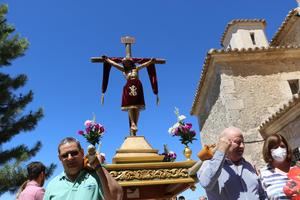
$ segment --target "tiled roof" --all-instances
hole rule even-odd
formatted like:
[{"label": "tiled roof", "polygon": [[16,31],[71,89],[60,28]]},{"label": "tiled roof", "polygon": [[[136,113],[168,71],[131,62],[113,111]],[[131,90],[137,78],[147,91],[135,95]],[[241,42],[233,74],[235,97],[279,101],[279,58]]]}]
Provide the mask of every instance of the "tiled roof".
[{"label": "tiled roof", "polygon": [[223,44],[225,37],[225,36],[227,33],[230,27],[238,23],[246,23],[261,22],[265,25],[266,25],[266,21],[263,19],[236,19],[231,21],[227,24],[227,25],[223,34],[221,38],[221,45],[223,48]]},{"label": "tiled roof", "polygon": [[290,45],[286,46],[282,46],[272,47],[273,46],[267,47],[260,47],[250,48],[244,49],[246,48],[238,49],[212,49],[208,52],[203,65],[202,70],[198,84],[196,92],[190,113],[192,115],[196,113],[195,110],[196,105],[198,100],[200,96],[200,92],[204,84],[205,78],[208,71],[208,68],[210,64],[211,60],[214,55],[239,54],[243,54],[263,52],[271,52],[283,50],[288,49],[300,49],[300,46]]},{"label": "tiled roof", "polygon": [[277,45],[279,36],[284,32],[285,28],[290,22],[293,16],[299,16],[298,11],[298,9],[296,8],[292,10],[288,13],[288,14],[285,19],[282,23],[280,27],[279,27],[277,31],[270,42],[271,47],[272,46],[276,46]]},{"label": "tiled roof", "polygon": [[287,103],[282,105],[279,109],[279,110],[274,113],[266,120],[260,125],[259,130],[260,131],[261,131],[267,127],[286,113],[294,106],[299,103],[300,103],[300,95],[299,93],[292,96],[294,97]]}]

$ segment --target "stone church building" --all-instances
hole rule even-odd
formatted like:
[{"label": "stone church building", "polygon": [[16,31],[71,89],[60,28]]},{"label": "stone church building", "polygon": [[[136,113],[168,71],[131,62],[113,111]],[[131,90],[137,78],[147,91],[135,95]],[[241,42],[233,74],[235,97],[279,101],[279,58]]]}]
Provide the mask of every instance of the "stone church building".
[{"label": "stone church building", "polygon": [[218,136],[223,129],[229,126],[235,126],[240,128],[244,133],[246,146],[245,151],[245,157],[254,163],[260,165],[264,163],[262,159],[262,152],[263,139],[273,133],[278,133],[285,137],[297,154],[300,143],[300,102],[299,90],[300,80],[300,16],[298,11],[300,8],[296,8],[288,13],[286,18],[269,43],[265,33],[266,21],[262,19],[239,19],[231,21],[227,26],[221,39],[222,49],[212,49],[208,52],[203,65],[202,71],[191,110],[191,114],[197,117],[201,133],[201,139],[203,144],[209,144],[216,143]]}]

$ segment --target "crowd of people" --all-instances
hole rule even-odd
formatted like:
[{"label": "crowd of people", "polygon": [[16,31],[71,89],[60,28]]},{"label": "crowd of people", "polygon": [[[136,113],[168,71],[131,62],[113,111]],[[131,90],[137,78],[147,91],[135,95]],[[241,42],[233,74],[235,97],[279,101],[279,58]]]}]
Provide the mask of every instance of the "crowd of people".
[{"label": "crowd of people", "polygon": [[[285,138],[278,134],[274,134],[268,137],[264,142],[262,153],[266,166],[258,170],[254,168],[252,164],[243,157],[245,145],[244,144],[244,139],[241,129],[234,127],[230,127],[223,130],[220,134],[219,139],[214,152],[210,157],[204,156],[189,173],[197,174],[201,186],[205,189],[207,197],[202,197],[199,199],[220,200],[235,200],[239,199],[243,200],[282,199],[297,199],[285,194],[283,189],[286,185],[288,181],[288,173],[291,167],[292,159],[292,154],[291,149]],[[28,175],[28,179],[20,188],[17,194],[17,200],[80,200],[84,199],[93,200],[121,200],[123,197],[122,187],[114,179],[102,165],[103,158],[97,153],[95,157],[92,161],[87,160],[83,149],[80,144],[75,138],[67,137],[62,140],[58,146],[58,157],[63,167],[64,171],[50,181],[45,189],[43,188],[46,167],[40,162],[32,162],[27,167]],[[179,199],[184,199],[182,195]]]}]

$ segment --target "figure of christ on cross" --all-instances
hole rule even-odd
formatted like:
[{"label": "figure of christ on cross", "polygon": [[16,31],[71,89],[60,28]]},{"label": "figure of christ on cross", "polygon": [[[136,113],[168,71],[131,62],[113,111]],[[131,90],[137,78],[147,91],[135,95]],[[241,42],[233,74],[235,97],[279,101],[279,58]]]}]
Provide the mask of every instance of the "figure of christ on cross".
[{"label": "figure of christ on cross", "polygon": [[[134,43],[134,38],[126,36],[128,37],[120,38],[125,45],[126,49],[126,57],[122,58],[116,57],[118,58],[112,57],[112,58],[105,56],[100,57],[96,58],[92,58],[92,62],[103,62],[104,64],[103,72],[102,91],[102,95],[106,92],[109,77],[109,73],[112,65],[118,70],[122,72],[126,79],[126,83],[123,88],[122,101],[121,109],[128,112],[129,120],[130,132],[130,136],[136,136],[136,132],[139,130],[137,125],[140,111],[145,109],[145,103],[142,83],[139,79],[138,74],[139,70],[147,67],[147,69],[151,84],[154,94],[158,95],[158,90],[156,72],[154,64],[164,64],[166,60],[150,58],[131,58],[131,44]],[[157,104],[158,102],[158,96],[157,98]],[[102,98],[103,101],[103,95]]]}]

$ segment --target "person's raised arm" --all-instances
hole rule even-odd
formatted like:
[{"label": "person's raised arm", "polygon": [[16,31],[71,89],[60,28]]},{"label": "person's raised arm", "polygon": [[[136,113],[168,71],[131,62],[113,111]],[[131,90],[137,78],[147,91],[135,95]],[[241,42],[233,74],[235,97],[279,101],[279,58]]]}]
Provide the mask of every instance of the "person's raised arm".
[{"label": "person's raised arm", "polygon": [[224,161],[225,160],[225,156],[228,150],[231,145],[231,141],[226,137],[221,137],[218,142],[217,146],[217,150],[211,160],[206,160],[202,165],[199,171],[199,175],[198,176],[200,181],[200,185],[206,189],[209,190],[213,189],[213,188],[217,182],[222,170]]},{"label": "person's raised arm", "polygon": [[121,186],[118,183],[109,173],[101,164],[101,161],[102,159],[100,154],[96,153],[96,158],[93,160],[92,161],[91,167],[94,168],[101,182],[101,186],[104,194],[104,199],[107,200],[122,200],[123,194],[123,190]]},{"label": "person's raised arm", "polygon": [[104,167],[97,167],[99,168],[95,168],[96,172],[100,179],[102,186],[102,187],[104,194],[104,198],[105,200],[107,199],[122,200],[123,194],[123,189]]},{"label": "person's raised arm", "polygon": [[137,71],[138,71],[145,67],[149,66],[149,65],[154,63],[155,59],[152,58],[148,61],[147,61],[136,67]]},{"label": "person's raised arm", "polygon": [[123,72],[124,72],[124,70],[123,66],[117,63],[109,58],[105,56],[102,56],[106,62],[112,65],[113,66],[117,69]]}]

